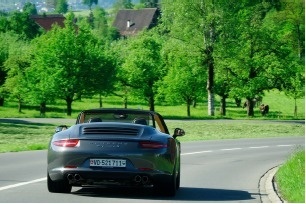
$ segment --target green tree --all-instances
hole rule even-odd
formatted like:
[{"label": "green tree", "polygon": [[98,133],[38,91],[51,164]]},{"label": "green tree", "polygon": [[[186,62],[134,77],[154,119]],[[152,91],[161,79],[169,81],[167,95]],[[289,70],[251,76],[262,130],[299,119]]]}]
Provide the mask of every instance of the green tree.
[{"label": "green tree", "polygon": [[150,8],[155,8],[159,7],[159,5],[160,1],[158,0],[140,0],[140,4],[142,4],[145,6],[143,7]]},{"label": "green tree", "polygon": [[134,5],[131,0],[116,0],[114,4],[113,5],[113,9],[117,11],[120,9],[133,9]]},{"label": "green tree", "polygon": [[123,107],[126,108],[128,107],[128,102],[129,94],[132,89],[129,85],[129,80],[125,75],[126,71],[122,68],[122,66],[126,59],[126,56],[128,52],[125,48],[129,47],[128,46],[128,41],[123,39],[119,39],[119,40],[112,42],[109,50],[112,56],[116,57],[116,64],[117,70],[116,75],[115,88],[112,93],[112,95],[120,96],[123,100]]},{"label": "green tree", "polygon": [[83,2],[82,0],[83,4],[88,5],[89,9],[91,10],[93,4],[97,4],[96,5],[98,4],[98,0],[83,0]]},{"label": "green tree", "polygon": [[58,0],[56,1],[56,5],[55,9],[57,13],[59,13],[63,14],[67,13],[68,9],[68,5],[67,0]]},{"label": "green tree", "polygon": [[[230,23],[224,24],[223,30],[221,31],[219,41],[220,44],[218,48],[219,68],[223,70],[223,74],[227,73],[228,81],[230,87],[229,92],[230,95],[240,98],[246,98],[247,106],[247,116],[254,116],[254,106],[253,99],[257,96],[261,96],[265,90],[269,90],[280,86],[281,78],[286,71],[285,67],[288,51],[282,48],[281,43],[272,35],[265,22],[266,17],[271,10],[276,7],[272,3],[258,0],[260,1],[244,2],[240,2],[240,4],[233,4],[232,9],[236,12],[231,14],[232,17],[227,18]],[[274,29],[271,33],[275,33]],[[235,32],[230,32],[231,29]]]},{"label": "green tree", "polygon": [[301,60],[305,60],[305,5],[305,1],[303,0],[297,0],[291,1],[281,0],[281,7],[279,12],[278,12],[273,16],[275,25],[279,25],[278,28],[279,28],[283,38],[286,38],[286,41],[290,40],[289,41],[289,42],[293,50]]},{"label": "green tree", "polygon": [[5,32],[7,31],[9,27],[8,14],[3,12],[0,12],[0,32],[4,33]]},{"label": "green tree", "polygon": [[26,70],[30,67],[31,60],[30,55],[30,50],[27,42],[23,41],[18,41],[11,45],[10,45],[8,58],[5,62],[4,64],[5,68],[7,71],[7,77],[4,84],[4,88],[7,93],[9,93],[9,98],[13,100],[16,100],[18,104],[18,112],[22,112],[22,105],[25,100],[27,96],[28,90],[26,87],[25,74]]},{"label": "green tree", "polygon": [[118,80],[120,80],[124,86],[130,87],[133,91],[132,90],[131,94],[136,97],[144,100],[148,103],[149,109],[154,111],[155,107],[155,98],[157,93],[157,89],[158,83],[162,78],[165,72],[165,71],[162,65],[161,54],[160,54],[162,42],[160,40],[152,31],[146,31],[136,36],[126,39],[126,46],[121,48],[121,57],[122,63],[118,75]]},{"label": "green tree", "polygon": [[37,15],[37,10],[35,4],[29,3],[31,2],[26,2],[23,8],[23,12],[25,12],[31,15]]},{"label": "green tree", "polygon": [[294,1],[281,1],[279,9],[272,12],[267,19],[267,27],[272,31],[270,32],[275,34],[272,36],[283,44],[280,45],[288,50],[288,54],[286,57],[286,72],[280,76],[282,78],[281,89],[279,90],[284,90],[287,95],[291,97],[295,100],[294,116],[297,116],[297,109],[296,100],[300,98],[304,97],[305,90],[305,67],[304,69],[305,61],[305,23],[304,19],[305,13],[305,5],[303,0],[298,0]]},{"label": "green tree", "polygon": [[229,96],[230,90],[230,79],[227,73],[222,70],[218,68],[215,74],[215,85],[214,90],[215,88],[215,93],[220,96],[220,115],[225,116],[226,116],[226,110],[227,104],[226,106],[226,101]]},{"label": "green tree", "polygon": [[[297,103],[297,99],[303,98],[305,95],[305,72],[304,65],[299,63],[292,63],[294,72],[293,71],[289,78],[288,76],[286,79],[287,79],[284,85],[285,89],[284,90],[287,96],[288,96],[294,99],[295,104],[294,107],[294,117],[297,117],[298,110]],[[290,69],[291,67],[287,67]]]},{"label": "green tree", "polygon": [[0,31],[5,32],[11,31],[17,34],[22,38],[29,40],[33,39],[42,33],[42,31],[39,26],[35,23],[35,21],[30,18],[30,14],[26,12],[14,12],[8,16],[2,16],[0,19]]},{"label": "green tree", "polygon": [[[67,105],[67,115],[71,115],[72,111],[72,102],[78,99],[83,95],[89,96],[94,94],[108,91],[112,85],[112,79],[115,71],[112,59],[107,56],[105,52],[105,48],[91,33],[88,25],[81,24],[77,29],[73,21],[75,16],[70,12],[65,23],[65,28],[56,27],[56,28],[37,39],[35,53],[31,68],[33,73],[38,72],[48,72],[49,77],[39,79],[41,84],[49,84],[50,88],[51,89],[56,91],[56,97],[65,100]],[[40,95],[39,91],[37,94]]]},{"label": "green tree", "polygon": [[176,105],[178,104],[185,103],[186,104],[187,116],[190,117],[191,115],[191,105],[200,98],[204,96],[202,85],[205,84],[206,79],[205,72],[201,66],[201,55],[199,55],[200,52],[193,47],[186,43],[182,41],[174,39],[169,39],[165,44],[162,51],[164,64],[168,71],[166,75],[163,79],[159,86],[159,91],[165,99],[164,100]]},{"label": "green tree", "polygon": [[0,32],[0,106],[3,106],[5,97],[9,94],[5,91],[4,85],[7,75],[8,70],[6,69],[5,68],[4,64],[7,59],[8,59],[9,55],[10,47],[15,45],[14,44],[18,41],[19,36],[11,32],[8,32],[4,33]]},{"label": "green tree", "polygon": [[207,71],[207,82],[206,87],[208,95],[208,115],[213,116],[215,103],[214,94],[214,76],[215,68],[214,49],[216,41],[218,37],[217,29],[220,16],[222,16],[222,6],[223,0],[207,0],[191,1],[187,0],[177,1],[169,1],[162,1],[162,21],[165,28],[165,32],[168,33],[171,38],[175,38],[189,43],[198,48],[199,51],[202,56],[202,68]]},{"label": "green tree", "polygon": [[95,7],[92,12],[92,19],[93,17],[92,26],[93,27],[92,31],[95,36],[100,39],[107,42],[112,42],[112,41],[117,39],[120,37],[120,33],[114,28],[110,26],[109,26],[108,22],[109,18],[109,14],[103,8]]}]

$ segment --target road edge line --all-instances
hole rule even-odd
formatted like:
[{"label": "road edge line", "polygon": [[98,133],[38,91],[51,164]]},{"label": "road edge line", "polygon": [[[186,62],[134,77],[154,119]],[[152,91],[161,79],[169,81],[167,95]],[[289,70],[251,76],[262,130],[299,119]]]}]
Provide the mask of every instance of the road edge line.
[{"label": "road edge line", "polygon": [[44,178],[36,179],[31,181],[25,182],[23,182],[19,183],[6,186],[0,187],[0,191],[6,190],[9,189],[18,187],[26,185],[35,183],[39,182],[44,181],[48,178],[45,177]]}]

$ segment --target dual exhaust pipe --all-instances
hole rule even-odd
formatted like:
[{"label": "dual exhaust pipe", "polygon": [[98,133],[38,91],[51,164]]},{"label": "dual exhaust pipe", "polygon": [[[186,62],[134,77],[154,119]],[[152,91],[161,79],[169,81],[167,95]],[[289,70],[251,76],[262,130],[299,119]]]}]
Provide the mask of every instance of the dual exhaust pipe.
[{"label": "dual exhaust pipe", "polygon": [[134,182],[138,183],[147,184],[149,181],[149,177],[148,176],[144,176],[136,175],[134,178]]},{"label": "dual exhaust pipe", "polygon": [[80,181],[81,180],[81,176],[78,174],[68,174],[67,177],[68,180],[71,181]]},{"label": "dual exhaust pipe", "polygon": [[[144,176],[136,175],[134,178],[134,182],[138,184],[148,184],[149,182],[149,178],[148,176]],[[78,174],[68,174],[67,177],[68,181],[71,182],[78,182],[83,178]]]}]

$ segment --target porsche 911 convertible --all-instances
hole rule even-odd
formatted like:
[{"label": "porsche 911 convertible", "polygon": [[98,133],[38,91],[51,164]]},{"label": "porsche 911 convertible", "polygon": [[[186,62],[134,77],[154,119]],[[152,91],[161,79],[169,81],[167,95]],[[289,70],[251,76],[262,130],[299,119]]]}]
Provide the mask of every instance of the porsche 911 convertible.
[{"label": "porsche 911 convertible", "polygon": [[180,185],[180,157],[181,147],[177,137],[185,134],[184,129],[176,128],[173,135],[170,134],[162,116],[156,112],[143,110],[129,109],[91,109],[82,111],[78,116],[75,124],[70,127],[63,125],[57,127],[55,132],[50,141],[48,151],[47,184],[49,192],[58,193],[67,193],[71,192],[72,186],[89,187],[112,187],[116,186],[125,187],[139,187],[143,188],[148,187],[155,189],[159,193],[169,196],[174,196]]}]

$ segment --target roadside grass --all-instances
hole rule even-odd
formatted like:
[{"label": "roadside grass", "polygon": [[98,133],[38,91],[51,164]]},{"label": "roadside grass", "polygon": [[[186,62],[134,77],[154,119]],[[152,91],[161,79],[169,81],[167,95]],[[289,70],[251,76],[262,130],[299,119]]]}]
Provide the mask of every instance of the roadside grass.
[{"label": "roadside grass", "polygon": [[[247,117],[246,110],[241,107],[237,107],[233,99],[228,99],[227,101],[226,116],[220,116],[220,98],[216,95],[215,102],[215,116],[208,116],[207,105],[207,101],[198,101],[197,106],[195,107],[191,107],[191,117],[187,117],[187,108],[185,104],[169,105],[157,103],[154,109],[167,119],[242,119],[265,120],[289,120],[296,119],[298,120],[305,119],[305,103],[304,98],[297,100],[298,113],[296,118],[294,115],[294,100],[288,97],[282,92],[275,90],[265,93],[262,103],[270,105],[270,111],[268,115],[264,117],[259,113],[259,107],[254,107],[255,117]],[[90,98],[83,98],[72,103],[72,116],[66,116],[66,105],[64,101],[57,101],[53,104],[47,104],[47,113],[43,116],[40,115],[38,106],[28,105],[27,104],[23,105],[21,114],[18,111],[17,103],[13,101],[5,101],[4,107],[0,107],[0,112],[1,118],[67,118],[74,119],[81,110],[93,108],[99,108],[99,99],[98,96]],[[121,97],[115,96],[111,96],[107,97],[103,97],[103,107],[106,108],[112,107],[113,108],[123,108],[123,101]],[[128,99],[128,108],[132,108],[148,110],[148,106],[142,102],[138,101],[135,99]]]},{"label": "roadside grass", "polygon": [[[258,138],[271,137],[294,136],[304,136],[304,129],[305,127],[303,123],[295,122],[287,122],[279,121],[275,122],[271,121],[247,120],[209,120],[211,121],[203,120],[166,120],[170,133],[172,134],[175,128],[179,127],[184,129],[187,134],[183,137],[179,137],[180,142],[184,142],[202,140],[236,139],[243,138]],[[34,123],[26,122],[25,120],[21,120],[17,124],[16,121],[9,122],[4,120],[0,121],[0,152],[11,152],[33,150],[47,149],[48,143],[51,137],[54,133],[55,127],[61,124]],[[74,124],[64,124],[70,126]]]},{"label": "roadside grass", "polygon": [[47,149],[48,143],[52,134],[53,134],[55,129],[54,125],[46,124],[24,123],[26,124],[4,123],[0,123],[0,153],[7,152],[15,152],[33,150],[40,150]]},{"label": "roadside grass", "polygon": [[184,129],[187,135],[183,137],[179,137],[179,140],[183,142],[186,141],[209,140],[231,139],[252,138],[282,137],[285,136],[305,136],[305,125],[302,123],[291,123],[284,122],[247,120],[209,120],[211,121],[203,120],[167,120],[166,122],[170,133],[172,134],[177,126],[178,127]]},{"label": "roadside grass", "polygon": [[295,150],[290,157],[279,169],[276,174],[276,180],[281,197],[285,199],[287,202],[292,203],[305,203],[305,150],[301,148]]}]

